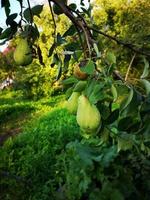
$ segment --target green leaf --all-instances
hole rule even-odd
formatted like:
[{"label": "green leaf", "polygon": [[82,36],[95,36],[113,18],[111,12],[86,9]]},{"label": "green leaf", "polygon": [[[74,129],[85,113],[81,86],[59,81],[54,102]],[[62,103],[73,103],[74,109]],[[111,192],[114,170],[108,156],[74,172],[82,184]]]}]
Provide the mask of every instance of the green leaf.
[{"label": "green leaf", "polygon": [[0,41],[2,39],[9,38],[11,36],[12,32],[12,30],[10,26],[9,28],[5,29],[0,35]]},{"label": "green leaf", "polygon": [[83,162],[87,165],[92,166],[93,164],[93,159],[92,161],[93,157],[93,151],[92,153],[93,150],[88,146],[80,144],[78,144],[77,149],[76,149],[78,154],[79,154],[80,157]]},{"label": "green leaf", "polygon": [[116,101],[118,97],[118,95],[116,87],[112,84],[111,89],[111,90],[113,97],[114,100],[112,101]]},{"label": "green leaf", "polygon": [[133,117],[129,116],[125,117],[121,119],[120,120],[118,124],[118,129],[122,131],[126,131],[128,128],[133,122]]},{"label": "green leaf", "polygon": [[58,70],[56,78],[56,81],[59,80],[62,74],[62,65],[60,61],[59,60],[58,66]]},{"label": "green leaf", "polygon": [[101,116],[105,121],[107,119],[110,114],[110,111],[109,107],[104,104],[100,102],[99,104],[98,102],[98,107],[100,111],[101,115]]},{"label": "green leaf", "polygon": [[103,157],[102,158],[100,162],[100,164],[104,167],[108,167],[112,161],[116,158],[118,154],[117,151],[117,146],[111,146],[111,147],[103,149],[102,148],[102,152],[101,152]]},{"label": "green leaf", "polygon": [[9,15],[6,20],[6,24],[9,25],[11,25],[14,21],[14,19],[19,15],[16,13]]},{"label": "green leaf", "polygon": [[74,35],[76,32],[77,31],[75,26],[73,25],[71,25],[68,30],[64,33],[63,37],[70,36]]},{"label": "green leaf", "polygon": [[147,77],[149,74],[149,63],[146,59],[145,57],[144,59],[144,64],[145,64],[143,73],[140,78],[142,78],[142,79]]},{"label": "green leaf", "polygon": [[119,116],[119,109],[115,109],[117,110],[114,110],[106,120],[106,122],[105,120],[106,124],[111,124],[117,120]]},{"label": "green leaf", "polygon": [[87,82],[85,81],[79,81],[75,86],[75,87],[73,91],[76,92],[82,92],[85,88],[87,84]]},{"label": "green leaf", "polygon": [[129,94],[121,104],[120,109],[122,112],[131,102],[134,94],[133,89],[134,88],[130,88],[130,90]]},{"label": "green leaf", "polygon": [[[28,22],[32,22],[34,14],[35,15],[39,17],[41,17],[39,15],[43,9],[43,5],[36,5],[38,6],[34,6],[31,10],[31,12],[29,8],[25,9],[23,13],[24,17]],[[32,15],[31,13],[32,11]]]},{"label": "green leaf", "polygon": [[0,35],[2,33],[3,29],[3,28],[0,27]]},{"label": "green leaf", "polygon": [[10,12],[10,4],[9,0],[1,0],[1,7],[4,7],[5,9],[6,16],[9,16]]},{"label": "green leaf", "polygon": [[125,151],[129,149],[132,149],[133,145],[133,137],[135,136],[131,135],[131,136],[128,134],[124,132],[125,133],[122,133],[118,139],[118,152],[122,150],[123,151]]},{"label": "green leaf", "polygon": [[82,52],[83,54],[82,50],[78,50],[74,52],[73,57],[78,63],[80,56],[81,58]]},{"label": "green leaf", "polygon": [[62,84],[66,85],[73,84],[78,82],[78,78],[77,80],[73,75],[73,77],[69,77],[69,78],[62,81]]},{"label": "green leaf", "polygon": [[99,84],[95,84],[91,93],[90,92],[89,101],[93,104],[95,104],[99,101],[104,99],[105,97],[105,96],[102,91],[102,89],[104,86],[104,84],[102,83],[97,83]]},{"label": "green leaf", "polygon": [[73,91],[73,87],[69,87],[65,93],[65,99],[68,99],[71,95]]},{"label": "green leaf", "polygon": [[51,62],[51,67],[54,67],[55,64],[58,65],[60,61],[60,60],[57,54],[54,54],[52,64]]},{"label": "green leaf", "polygon": [[86,67],[81,67],[81,71],[82,71],[90,75],[94,73],[95,69],[95,65],[93,61],[91,60],[84,66]]},{"label": "green leaf", "polygon": [[57,35],[57,45],[60,45],[66,43],[66,41],[60,34],[59,32]]},{"label": "green leaf", "polygon": [[39,36],[39,32],[38,29],[36,25],[32,26],[34,25],[29,25],[29,24],[25,26],[24,29],[24,31],[20,34],[24,37],[28,37],[30,34],[30,38],[31,36],[34,42]]},{"label": "green leaf", "polygon": [[77,5],[75,3],[71,3],[70,5],[69,3],[69,8],[70,8],[75,11],[77,9]]},{"label": "green leaf", "polygon": [[57,45],[55,44],[57,43],[53,43],[49,50],[49,52],[48,57],[52,57],[50,56],[54,53],[53,52]]},{"label": "green leaf", "polygon": [[144,79],[142,79],[141,82],[145,88],[146,91],[146,95],[149,95],[150,93],[150,82],[148,80]]},{"label": "green leaf", "polygon": [[32,22],[33,18],[32,20],[32,16],[30,12],[29,8],[28,8],[24,10],[23,14],[24,18],[28,21],[26,22]]},{"label": "green leaf", "polygon": [[41,13],[43,9],[43,5],[38,5],[34,6],[31,10],[32,10],[32,14],[37,16],[40,17],[40,13]]},{"label": "green leaf", "polygon": [[107,52],[106,56],[106,60],[108,63],[110,65],[114,63],[116,63],[116,57],[114,53],[112,52]]},{"label": "green leaf", "polygon": [[124,200],[124,197],[120,191],[116,189],[113,189],[110,195],[110,200]]},{"label": "green leaf", "polygon": [[101,57],[101,53],[99,51],[98,47],[96,43],[94,43],[93,46],[95,51],[97,55],[97,58],[100,58]]},{"label": "green leaf", "polygon": [[69,54],[65,55],[64,60],[64,71],[68,69],[69,65],[69,62],[71,58],[71,55],[67,55]]},{"label": "green leaf", "polygon": [[79,50],[79,44],[77,42],[73,42],[68,44],[65,46],[65,49],[68,51],[73,51],[73,52],[77,50],[78,48]]}]

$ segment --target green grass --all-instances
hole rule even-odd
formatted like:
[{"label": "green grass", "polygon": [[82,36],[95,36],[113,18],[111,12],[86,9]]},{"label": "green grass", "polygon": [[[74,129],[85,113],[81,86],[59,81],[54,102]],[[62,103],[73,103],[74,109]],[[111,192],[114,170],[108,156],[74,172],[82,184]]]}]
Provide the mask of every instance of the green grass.
[{"label": "green grass", "polygon": [[34,119],[39,117],[50,110],[57,105],[61,104],[64,98],[64,96],[57,96],[52,98],[46,99],[42,99],[39,101],[34,101],[24,100],[22,97],[22,93],[20,92],[9,91],[5,91],[0,93],[0,135],[4,135],[6,133],[20,127],[21,127],[21,130],[27,122],[34,120]]},{"label": "green grass", "polygon": [[63,160],[62,155],[65,150],[65,147],[69,142],[79,138],[79,129],[77,125],[75,120],[75,116],[70,115],[65,109],[56,108],[50,112],[49,112],[40,118],[31,125],[27,126],[21,134],[17,136],[14,140],[10,139],[6,142],[1,150],[1,170],[8,172],[12,175],[16,175],[20,177],[27,182],[31,183],[30,187],[25,188],[24,183],[15,179],[9,177],[3,178],[1,184],[1,188],[5,191],[0,198],[4,200],[6,199],[23,200],[29,199],[36,200],[48,200],[50,195],[54,200],[55,193],[59,187],[59,185],[63,184],[64,171]]},{"label": "green grass", "polygon": [[62,104],[64,100],[64,96],[59,96],[48,99],[43,99],[37,102],[31,101],[23,101],[19,96],[11,98],[15,93],[10,93],[0,97],[0,118],[1,130],[9,129],[18,126],[20,126],[22,130],[18,135],[13,138],[10,137],[3,145],[0,150],[0,159],[1,157],[0,166],[0,185],[2,193],[0,193],[0,199],[7,200],[26,200],[30,199],[35,200],[48,200],[50,196],[55,199],[56,192],[60,185],[62,184],[64,175],[64,169],[62,155],[65,150],[65,146],[70,142],[80,138],[78,125],[77,127],[75,116],[69,114],[66,109],[63,108]]}]

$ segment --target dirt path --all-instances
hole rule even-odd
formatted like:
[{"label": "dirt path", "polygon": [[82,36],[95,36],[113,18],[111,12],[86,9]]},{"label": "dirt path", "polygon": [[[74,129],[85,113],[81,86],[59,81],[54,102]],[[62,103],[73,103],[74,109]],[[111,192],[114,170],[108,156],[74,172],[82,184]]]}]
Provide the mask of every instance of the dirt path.
[{"label": "dirt path", "polygon": [[0,137],[0,146],[2,146],[5,141],[10,137],[13,137],[21,132],[21,128],[17,128],[9,130],[6,132],[1,134]]}]

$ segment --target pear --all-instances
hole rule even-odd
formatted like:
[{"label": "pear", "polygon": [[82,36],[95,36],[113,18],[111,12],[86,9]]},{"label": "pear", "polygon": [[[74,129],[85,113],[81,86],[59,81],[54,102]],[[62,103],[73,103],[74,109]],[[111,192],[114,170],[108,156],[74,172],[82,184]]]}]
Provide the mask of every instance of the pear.
[{"label": "pear", "polygon": [[81,71],[80,67],[79,66],[75,66],[73,72],[73,73],[76,78],[80,80],[84,80],[87,79],[88,75],[87,73]]},{"label": "pear", "polygon": [[96,106],[95,105],[90,103],[87,97],[83,95],[81,95],[78,100],[78,104],[77,115],[77,122],[79,125],[82,131],[87,132],[85,133],[90,133],[97,132],[98,128],[100,127],[101,117],[100,113]]},{"label": "pear", "polygon": [[29,65],[32,61],[33,60],[32,56],[32,52],[30,47],[29,46],[27,39],[25,39],[21,38],[18,45],[17,46],[14,52],[14,59],[17,65],[21,65],[24,66]]},{"label": "pear", "polygon": [[78,92],[73,92],[69,98],[66,104],[66,107],[71,114],[76,114],[78,105],[78,99],[80,95],[80,93]]}]

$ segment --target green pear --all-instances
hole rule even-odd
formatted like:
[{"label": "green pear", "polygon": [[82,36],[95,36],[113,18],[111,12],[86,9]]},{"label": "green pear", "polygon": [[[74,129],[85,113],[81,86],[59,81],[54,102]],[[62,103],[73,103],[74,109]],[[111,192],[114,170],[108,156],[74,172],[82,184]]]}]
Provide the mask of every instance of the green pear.
[{"label": "green pear", "polygon": [[92,133],[97,131],[100,126],[101,118],[100,112],[99,111],[95,105],[90,103],[87,97],[83,95],[81,95],[78,100],[77,118],[77,122],[79,125],[82,131],[86,132],[87,133]]},{"label": "green pear", "polygon": [[14,52],[14,59],[17,65],[20,65],[25,66],[31,64],[32,60],[33,60],[32,56],[32,52],[30,47],[29,46],[27,39],[22,39],[24,38],[20,39],[19,43],[16,48]]},{"label": "green pear", "polygon": [[71,114],[76,114],[78,105],[78,99],[80,95],[80,93],[78,92],[73,92],[69,98],[66,104],[66,107]]}]

